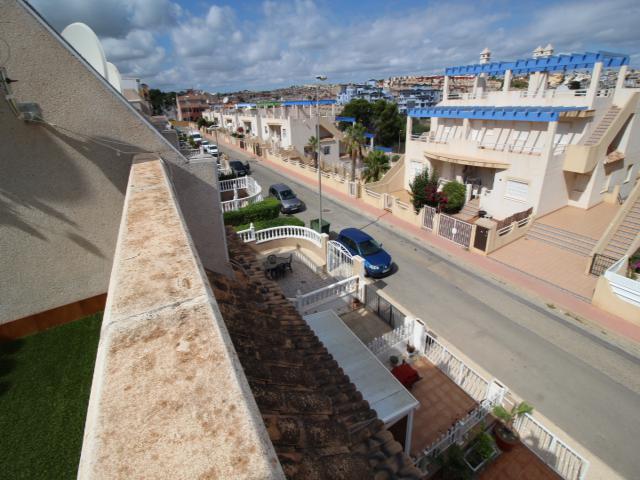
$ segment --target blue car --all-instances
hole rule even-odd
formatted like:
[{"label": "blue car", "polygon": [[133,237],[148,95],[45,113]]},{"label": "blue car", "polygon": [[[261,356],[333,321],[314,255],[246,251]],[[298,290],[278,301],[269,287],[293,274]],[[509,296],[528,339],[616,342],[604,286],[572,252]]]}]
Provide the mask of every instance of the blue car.
[{"label": "blue car", "polygon": [[355,228],[348,228],[342,230],[339,234],[337,241],[343,245],[353,255],[358,255],[365,260],[365,269],[367,274],[372,277],[381,277],[391,272],[392,266],[392,261],[391,257],[371,236],[359,229]]}]

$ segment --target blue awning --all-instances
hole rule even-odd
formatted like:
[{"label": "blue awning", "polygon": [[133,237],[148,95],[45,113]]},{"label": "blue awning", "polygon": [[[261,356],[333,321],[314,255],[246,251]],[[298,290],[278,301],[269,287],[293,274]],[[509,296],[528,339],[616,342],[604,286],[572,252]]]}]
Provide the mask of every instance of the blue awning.
[{"label": "blue awning", "polygon": [[344,122],[355,123],[356,121],[355,117],[336,116],[335,119],[336,122]]},{"label": "blue awning", "polygon": [[504,75],[506,70],[510,70],[515,74],[526,74],[536,72],[545,72],[590,69],[598,62],[602,62],[605,68],[618,67],[629,64],[629,55],[599,51],[598,53],[588,52],[579,54],[575,53],[571,54],[511,61],[495,62],[484,64],[475,64],[451,67],[445,69],[445,75],[449,76],[456,75],[478,75],[484,73],[491,75]]},{"label": "blue awning", "polygon": [[587,107],[490,107],[468,106],[460,106],[458,107],[439,107],[410,109],[408,115],[415,118],[428,118],[432,117],[449,118],[486,119],[494,120],[513,121],[549,122],[558,120],[561,113],[571,111],[587,110]]},{"label": "blue awning", "polygon": [[368,133],[368,132],[364,134],[365,137],[370,139],[375,138],[375,134],[373,133]]},{"label": "blue awning", "polygon": [[332,105],[336,103],[336,100],[328,99],[323,100],[319,100],[317,103],[315,100],[298,100],[286,101],[282,102],[282,106],[313,106],[318,103],[321,105]]},{"label": "blue awning", "polygon": [[380,151],[387,153],[392,153],[392,148],[390,147],[375,146],[373,150]]}]

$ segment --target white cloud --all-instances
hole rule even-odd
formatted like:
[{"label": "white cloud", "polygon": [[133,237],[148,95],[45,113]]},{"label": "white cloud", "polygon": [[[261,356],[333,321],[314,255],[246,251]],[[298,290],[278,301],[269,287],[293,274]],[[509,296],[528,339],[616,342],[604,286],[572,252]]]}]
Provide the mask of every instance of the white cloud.
[{"label": "white cloud", "polygon": [[297,0],[285,3],[268,0],[254,10],[257,17],[240,18],[241,7],[210,5],[202,12],[189,12],[170,0],[34,0],[34,4],[57,29],[73,21],[86,21],[103,40],[108,57],[115,62],[124,74],[148,75],[145,79],[148,83],[166,88],[196,87],[216,90],[310,82],[317,73],[326,73],[332,81],[358,80],[413,73],[442,72],[443,67],[477,61],[480,50],[486,46],[492,50],[495,59],[510,59],[528,55],[537,44],[553,43],[558,51],[582,51],[595,48],[620,51],[631,54],[634,61],[640,57],[640,2],[628,0],[611,0],[607,2],[558,2],[549,6],[488,2],[451,2],[423,5],[399,12],[362,10],[354,19],[311,0]]}]

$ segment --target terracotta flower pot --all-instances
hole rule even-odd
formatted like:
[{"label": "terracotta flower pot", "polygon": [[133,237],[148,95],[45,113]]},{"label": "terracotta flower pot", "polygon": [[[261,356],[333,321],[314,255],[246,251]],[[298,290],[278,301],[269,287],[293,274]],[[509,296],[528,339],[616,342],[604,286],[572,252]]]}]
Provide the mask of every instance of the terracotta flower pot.
[{"label": "terracotta flower pot", "polygon": [[495,424],[493,431],[497,444],[501,450],[507,452],[511,450],[518,444],[519,440],[519,435],[512,429],[500,422]]}]

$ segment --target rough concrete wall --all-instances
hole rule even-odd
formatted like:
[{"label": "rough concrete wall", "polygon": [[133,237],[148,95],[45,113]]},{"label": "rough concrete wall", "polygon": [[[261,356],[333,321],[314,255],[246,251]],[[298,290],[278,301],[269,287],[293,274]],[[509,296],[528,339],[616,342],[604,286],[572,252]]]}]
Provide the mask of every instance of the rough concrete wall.
[{"label": "rough concrete wall", "polygon": [[227,258],[213,162],[190,164],[147,122],[101,78],[67,48],[25,7],[17,1],[0,2],[0,16],[3,20],[2,35],[10,46],[11,55],[5,66],[9,77],[19,81],[11,85],[17,102],[38,102],[47,124],[27,124],[15,117],[4,100],[0,100],[0,170],[0,271],[14,273],[0,278],[0,324],[106,292],[132,154],[139,152],[156,152],[169,164],[182,209],[204,265],[211,270],[225,271]]}]

